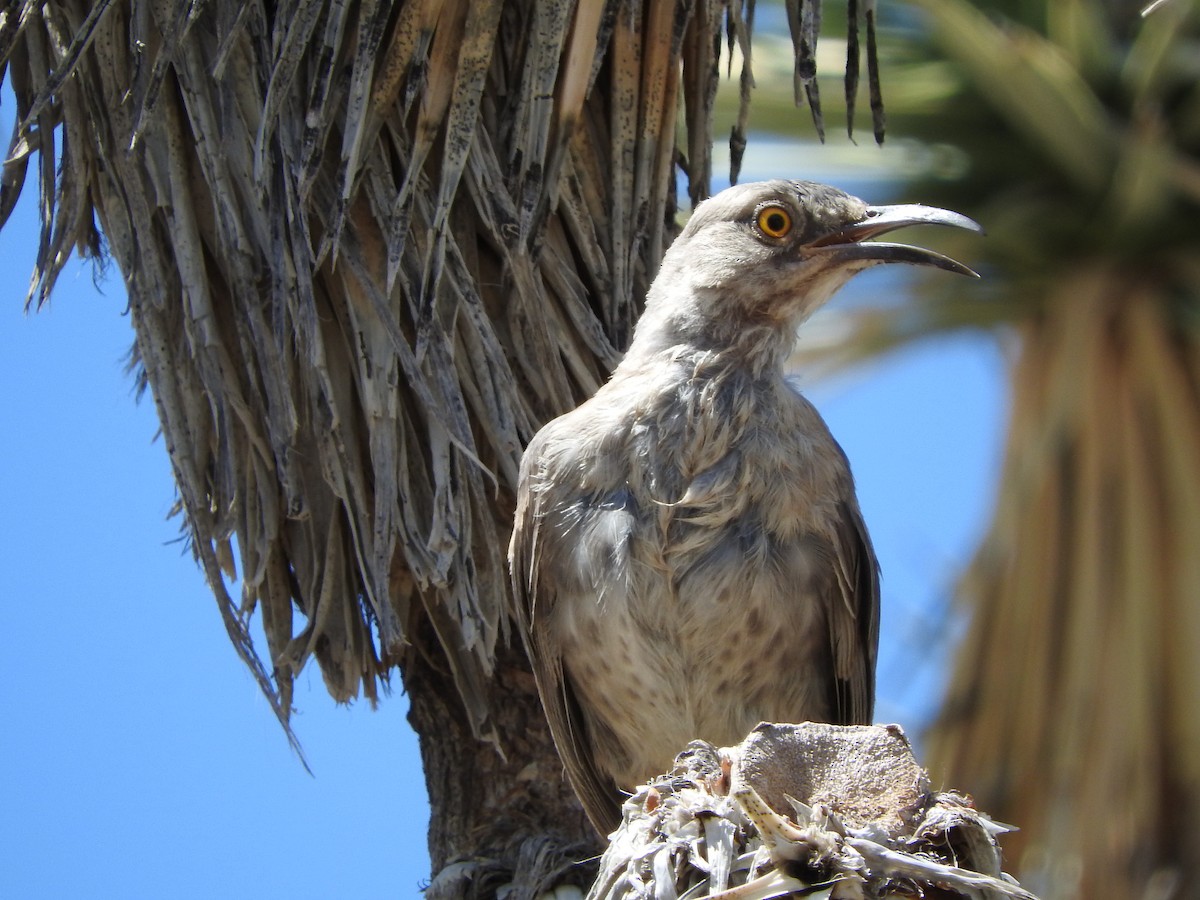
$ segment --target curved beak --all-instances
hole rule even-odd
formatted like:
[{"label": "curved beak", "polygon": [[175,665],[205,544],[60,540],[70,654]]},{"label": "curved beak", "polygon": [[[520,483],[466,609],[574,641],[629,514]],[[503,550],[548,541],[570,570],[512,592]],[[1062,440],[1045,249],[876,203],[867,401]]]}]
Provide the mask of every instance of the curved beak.
[{"label": "curved beak", "polygon": [[947,210],[915,204],[869,207],[864,218],[821,237],[809,244],[807,248],[825,251],[838,261],[866,260],[877,263],[903,263],[932,266],[972,277],[979,276],[970,268],[948,257],[930,250],[910,245],[884,242],[866,242],[872,238],[908,226],[928,224],[943,225],[961,228],[983,234],[983,229],[979,224],[966,216]]}]

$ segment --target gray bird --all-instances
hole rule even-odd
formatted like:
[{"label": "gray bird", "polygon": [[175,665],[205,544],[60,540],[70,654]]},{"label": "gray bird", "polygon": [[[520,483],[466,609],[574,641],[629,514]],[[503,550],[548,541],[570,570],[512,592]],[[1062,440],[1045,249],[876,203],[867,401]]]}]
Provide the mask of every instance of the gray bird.
[{"label": "gray bird", "polygon": [[814,407],[790,383],[783,369],[800,323],[857,273],[884,262],[929,265],[973,276],[966,266],[921,247],[863,241],[904,226],[929,223],[979,230],[978,224],[954,212],[916,205],[873,207],[839,190],[811,182],[781,180],[733,187],[700,204],[664,258],[630,348],[610,379],[590,400],[540,429],[523,456],[509,560],[519,619],[545,711],[568,776],[594,825],[604,834],[619,822],[620,792],[669,769],[675,754],[697,737],[721,745],[739,742],[759,721],[869,723],[872,717],[879,600],[878,566],[859,508],[847,459]]}]

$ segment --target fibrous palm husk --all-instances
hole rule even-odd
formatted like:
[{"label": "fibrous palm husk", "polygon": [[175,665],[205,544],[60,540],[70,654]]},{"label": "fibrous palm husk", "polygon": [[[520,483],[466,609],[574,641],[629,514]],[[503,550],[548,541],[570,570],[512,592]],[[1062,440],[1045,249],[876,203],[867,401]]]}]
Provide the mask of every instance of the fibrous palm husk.
[{"label": "fibrous palm husk", "polygon": [[[540,424],[594,391],[618,357],[674,225],[676,163],[684,161],[693,200],[708,193],[713,100],[723,33],[748,56],[752,4],[623,0],[537,3],[502,0],[207,2],[200,0],[27,2],[0,5],[0,55],[17,101],[17,120],[0,193],[0,218],[10,213],[33,155],[39,156],[43,228],[31,297],[43,301],[73,247],[98,256],[104,241],[126,279],[141,383],[153,390],[191,541],[235,645],[286,724],[296,673],[314,656],[335,699],[376,698],[380,684],[413,642],[418,617],[431,622],[475,736],[490,735],[483,689],[508,622],[502,558],[520,449]],[[796,2],[797,52],[810,73],[820,4]],[[246,626],[255,609],[263,616],[268,663],[261,663]]]},{"label": "fibrous palm husk", "polygon": [[1003,871],[996,836],[1008,830],[974,809],[969,797],[931,790],[926,773],[918,766],[898,726],[842,726],[808,723],[798,725],[760,725],[739,746],[720,750],[697,741],[677,758],[674,772],[642,787],[625,803],[623,821],[604,856],[588,900],[631,900],[635,898],[754,900],[791,896],[852,900],[931,896],[983,900],[1035,900]]}]

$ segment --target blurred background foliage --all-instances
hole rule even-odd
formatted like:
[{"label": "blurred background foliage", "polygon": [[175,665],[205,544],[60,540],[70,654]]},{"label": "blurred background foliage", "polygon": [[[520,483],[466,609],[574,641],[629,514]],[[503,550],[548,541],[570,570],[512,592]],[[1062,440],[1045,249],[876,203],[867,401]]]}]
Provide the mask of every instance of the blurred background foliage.
[{"label": "blurred background foliage", "polygon": [[[1022,828],[1006,840],[1010,869],[1043,897],[1161,898],[1197,896],[1200,873],[1200,385],[1200,13],[1194,0],[1168,0],[1143,17],[1143,3],[1112,0],[913,0],[884,6],[881,37],[889,141],[924,141],[920,163],[895,173],[902,197],[962,211],[986,225],[988,239],[939,232],[923,240],[977,267],[985,279],[979,286],[930,277],[907,296],[842,311],[834,333],[849,341],[810,348],[807,354],[844,365],[953,328],[988,329],[1008,349],[1012,406],[993,523],[956,590],[967,627],[925,755],[936,781],[970,790],[983,809]],[[775,104],[790,104],[790,83],[757,43],[754,131],[798,119],[775,114]],[[828,41],[820,71],[837,74],[837,41]],[[823,96],[839,89],[836,76],[822,80]],[[831,134],[838,103],[826,112]]]}]

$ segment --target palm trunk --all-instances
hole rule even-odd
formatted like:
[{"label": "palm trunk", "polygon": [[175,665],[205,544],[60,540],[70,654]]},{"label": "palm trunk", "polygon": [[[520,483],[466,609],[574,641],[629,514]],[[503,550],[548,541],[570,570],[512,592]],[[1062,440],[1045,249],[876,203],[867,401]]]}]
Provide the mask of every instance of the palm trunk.
[{"label": "palm trunk", "polygon": [[[536,897],[547,884],[575,884],[585,888],[595,874],[595,860],[603,846],[562,774],[562,766],[553,745],[527,661],[520,650],[500,647],[487,699],[491,703],[495,742],[478,741],[458,701],[445,659],[431,658],[438,644],[431,634],[418,639],[425,652],[409,658],[404,669],[404,683],[411,702],[409,720],[418,734],[430,803],[429,847],[434,878],[424,896],[431,898],[495,898],[499,889],[511,884],[516,897]],[[405,777],[403,773],[388,772],[386,777]]]}]

